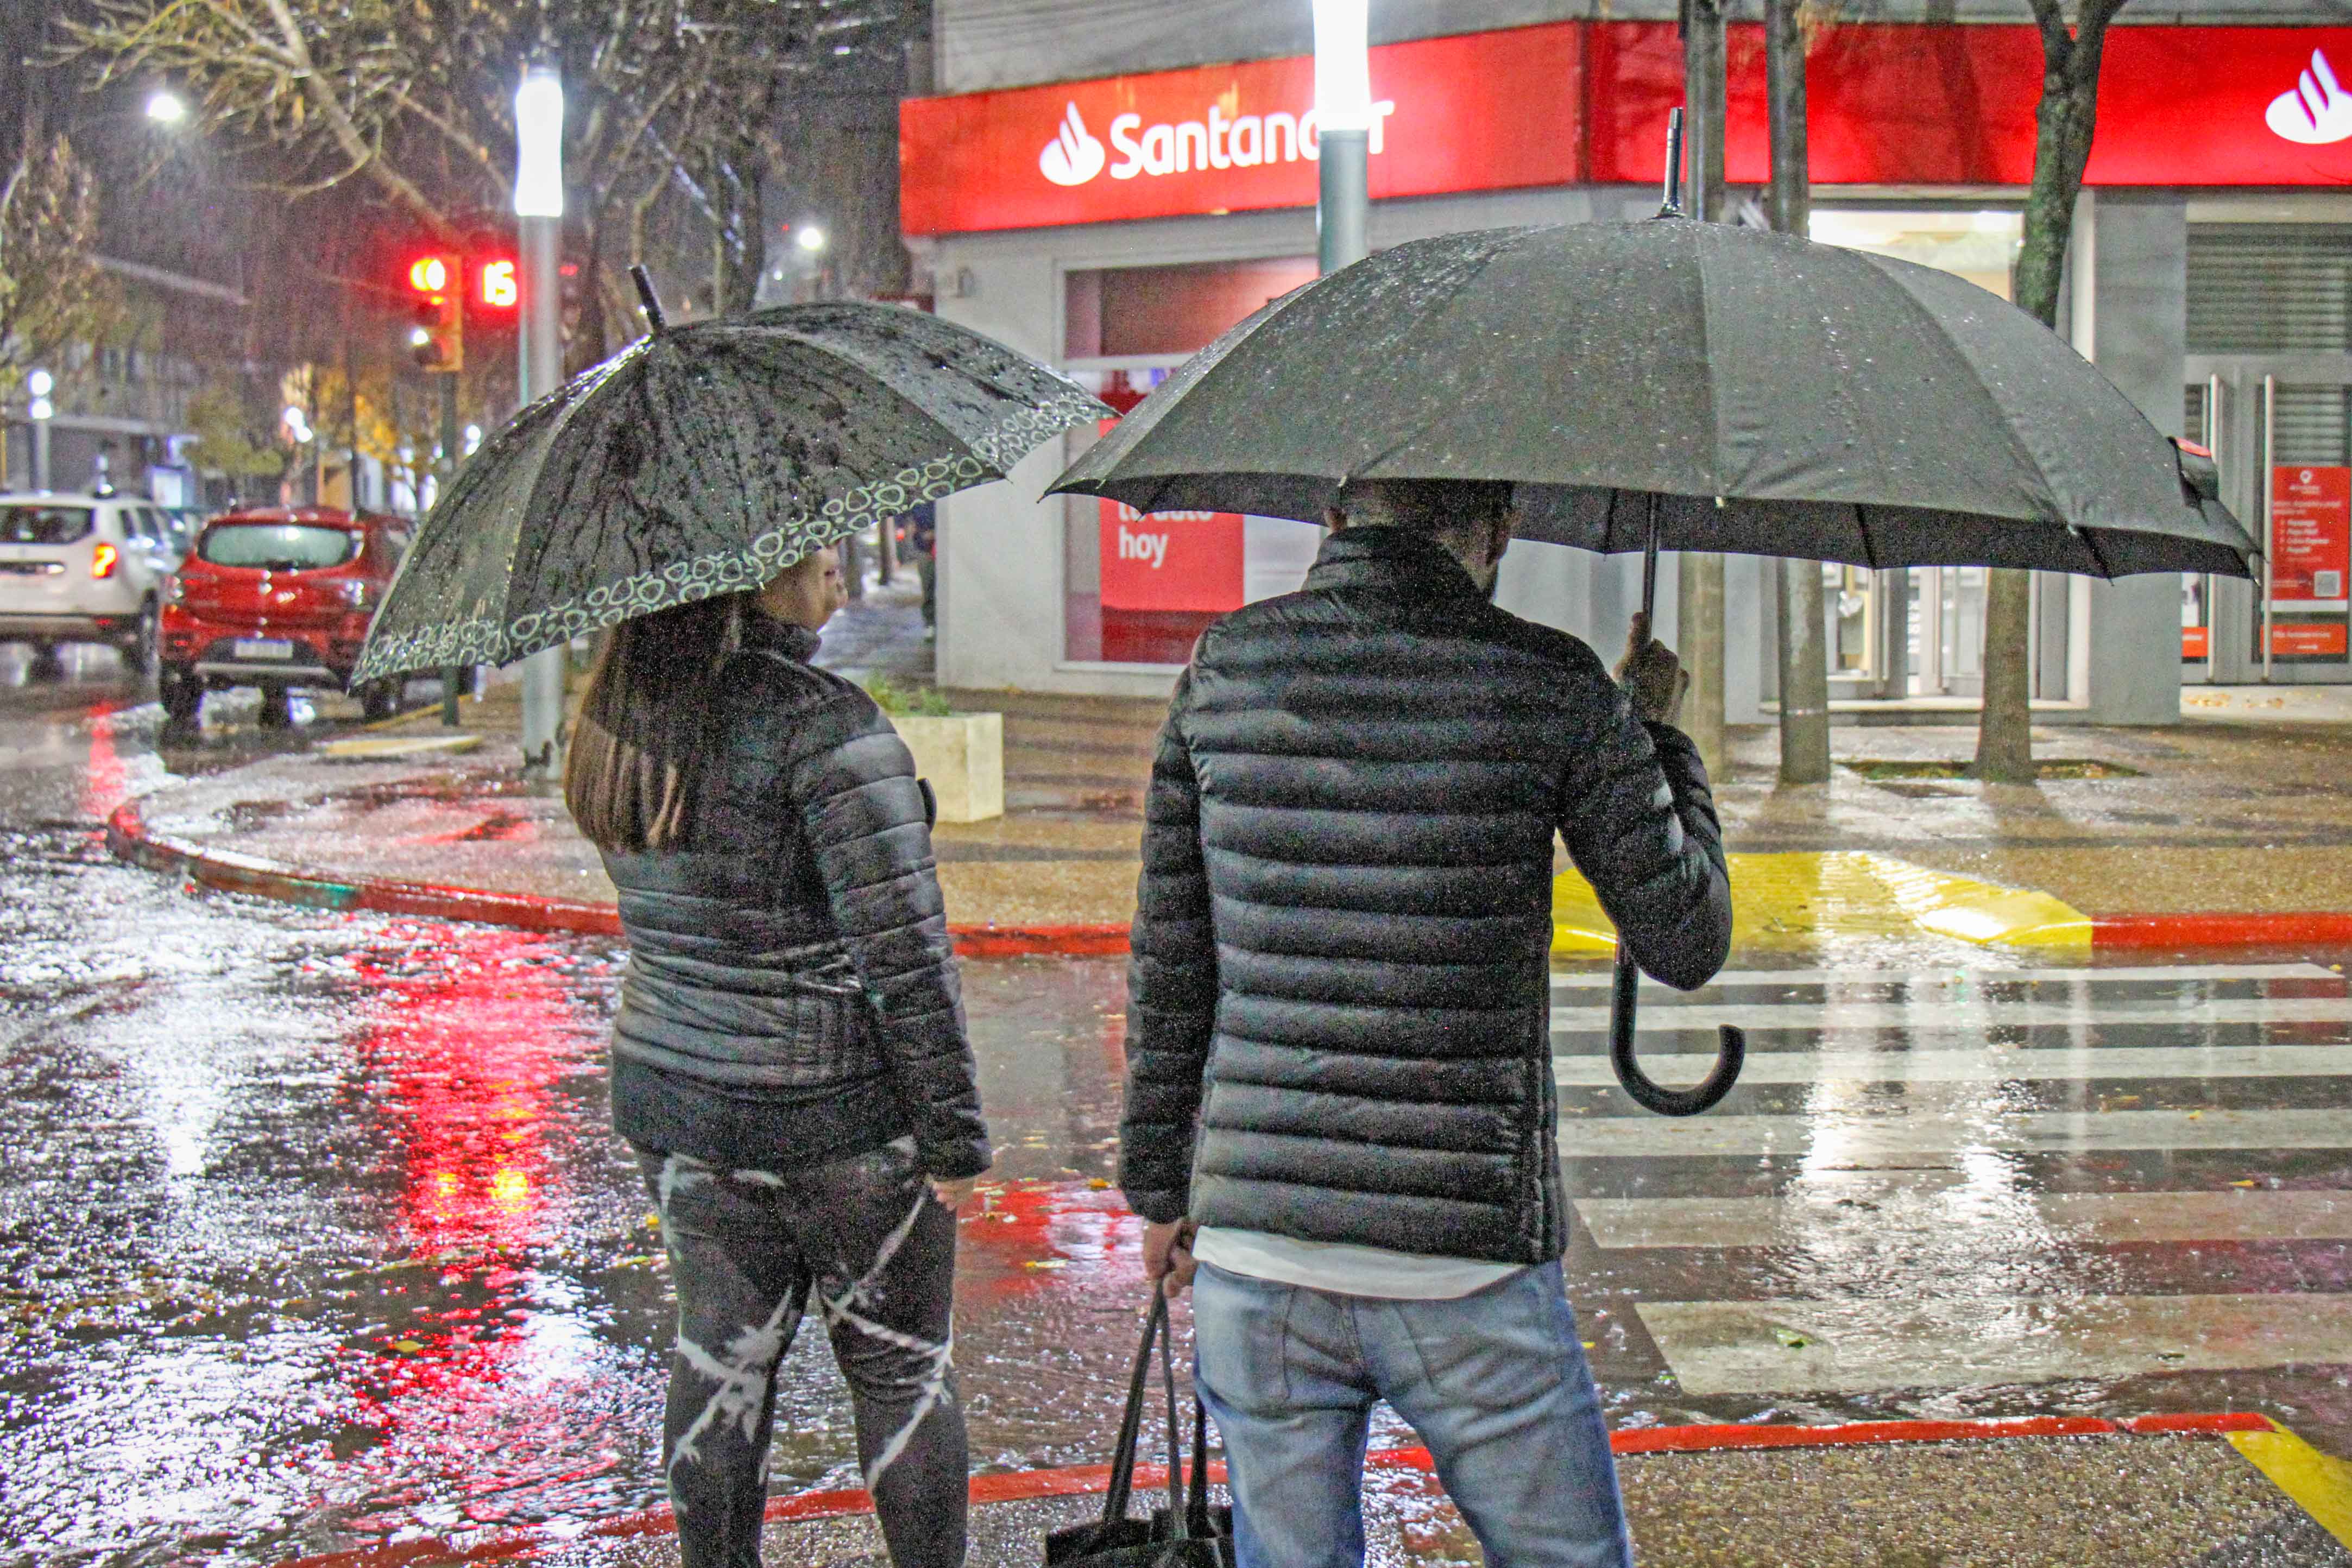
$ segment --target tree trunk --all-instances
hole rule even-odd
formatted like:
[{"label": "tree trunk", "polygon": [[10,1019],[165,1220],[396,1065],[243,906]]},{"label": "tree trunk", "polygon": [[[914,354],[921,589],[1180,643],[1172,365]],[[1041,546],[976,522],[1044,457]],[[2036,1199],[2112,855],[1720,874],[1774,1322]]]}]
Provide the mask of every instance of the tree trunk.
[{"label": "tree trunk", "polygon": [[[1677,642],[1692,683],[1682,711],[1684,725],[1710,776],[1721,782],[1730,776],[1725,726],[1726,667],[1724,559],[1718,552],[1685,552],[1681,556],[1677,580]],[[1719,220],[1724,204],[1725,30],[1721,0],[1685,0],[1685,123],[1690,165],[1687,211],[1706,222]]]},{"label": "tree trunk", "polygon": [[[1825,617],[1821,565],[1816,561],[1790,559],[1778,562],[1780,781],[1787,785],[1827,782],[1831,767]],[[1810,196],[1805,45],[1797,0],[1764,0],[1771,171],[1768,206],[1774,229],[1802,236],[1809,229]]]},{"label": "tree trunk", "polygon": [[[2060,0],[2031,0],[2043,46],[2045,71],[2037,116],[2035,159],[2014,283],[2015,303],[2053,329],[2076,202],[2095,132],[2097,92],[2105,31],[2126,0],[2084,0],[2073,30],[2068,29]],[[1984,683],[1975,775],[1992,782],[2032,783],[2035,779],[2030,731],[2030,662],[2031,578],[2025,570],[2001,569],[1989,571],[1985,618]]]}]

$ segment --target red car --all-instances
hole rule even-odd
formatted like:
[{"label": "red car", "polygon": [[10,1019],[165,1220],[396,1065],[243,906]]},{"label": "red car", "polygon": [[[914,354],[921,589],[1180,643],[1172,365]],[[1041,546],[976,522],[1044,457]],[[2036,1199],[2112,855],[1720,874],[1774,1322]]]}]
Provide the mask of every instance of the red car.
[{"label": "red car", "polygon": [[[390,584],[405,536],[398,518],[317,507],[278,507],[231,513],[208,521],[166,588],[161,621],[160,692],[168,716],[181,722],[196,717],[205,692],[253,685],[263,693],[262,723],[275,727],[289,723],[288,694],[294,686],[346,688],[373,612]],[[389,678],[354,690],[371,720],[395,713],[402,683]]]}]

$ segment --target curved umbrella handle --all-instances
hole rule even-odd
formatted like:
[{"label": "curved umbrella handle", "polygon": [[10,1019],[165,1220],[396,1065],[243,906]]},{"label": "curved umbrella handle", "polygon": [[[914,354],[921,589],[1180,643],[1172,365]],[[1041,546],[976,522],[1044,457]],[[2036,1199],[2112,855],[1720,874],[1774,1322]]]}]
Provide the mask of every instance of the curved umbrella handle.
[{"label": "curved umbrella handle", "polygon": [[1679,1117],[1699,1114],[1719,1103],[1734,1086],[1744,1063],[1745,1032],[1736,1026],[1721,1025],[1717,1063],[1703,1082],[1688,1090],[1669,1089],[1645,1076],[1636,1060],[1634,1047],[1639,968],[1622,948],[1616,960],[1610,1032],[1612,1067],[1626,1092],[1645,1109],[1662,1115]]}]

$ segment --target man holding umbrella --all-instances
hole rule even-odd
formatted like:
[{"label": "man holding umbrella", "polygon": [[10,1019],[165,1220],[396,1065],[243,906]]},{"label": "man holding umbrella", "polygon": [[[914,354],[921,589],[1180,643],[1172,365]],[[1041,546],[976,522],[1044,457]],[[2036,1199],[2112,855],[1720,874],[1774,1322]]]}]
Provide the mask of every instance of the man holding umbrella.
[{"label": "man holding umbrella", "polygon": [[1152,770],[1134,946],[1120,1185],[1148,1227],[1146,1267],[1171,1292],[1194,1287],[1199,1384],[1225,1445],[1242,1568],[1330,1568],[1361,1563],[1360,1469],[1371,1405],[1384,1398],[1419,1431],[1491,1563],[1620,1565],[1631,1558],[1610,1448],[1559,1267],[1569,1227],[1558,1161],[1549,1026],[1552,837],[1559,831],[1643,968],[1683,988],[1704,984],[1727,956],[1732,914],[1717,822],[1696,749],[1672,725],[1687,677],[1639,622],[1617,681],[1583,643],[1500,612],[1490,598],[1513,522],[1510,485],[1391,479],[1347,485],[1324,520],[1333,530],[1300,592],[1247,606],[1208,629],[1177,686]]}]

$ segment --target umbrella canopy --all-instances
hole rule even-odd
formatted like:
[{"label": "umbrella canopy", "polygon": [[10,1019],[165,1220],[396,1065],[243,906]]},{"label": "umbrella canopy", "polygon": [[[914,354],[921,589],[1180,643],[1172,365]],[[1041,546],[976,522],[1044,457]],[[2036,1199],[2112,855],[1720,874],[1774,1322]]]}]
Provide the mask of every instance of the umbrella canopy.
[{"label": "umbrella canopy", "polygon": [[1606,552],[1644,549],[1654,517],[1663,548],[1780,555],[1874,567],[1975,563],[2113,576],[2163,570],[2245,575],[2256,546],[2177,451],[2119,391],[2039,321],[1969,282],[1927,267],[1772,233],[1671,218],[1454,234],[1398,246],[1272,302],[1192,360],[1072,466],[1054,488],[1112,497],[1142,510],[1211,509],[1315,519],[1349,478],[1515,480],[1527,536]]},{"label": "umbrella canopy", "polygon": [[373,624],[353,680],[457,664],[509,663],[603,626],[719,593],[756,588],[808,553],[937,497],[999,477],[1048,437],[1112,412],[1067,379],[988,339],[926,314],[894,306],[843,302],[795,306],[656,331],[523,410],[473,456],[425,520]]}]

